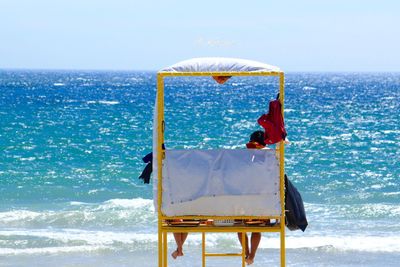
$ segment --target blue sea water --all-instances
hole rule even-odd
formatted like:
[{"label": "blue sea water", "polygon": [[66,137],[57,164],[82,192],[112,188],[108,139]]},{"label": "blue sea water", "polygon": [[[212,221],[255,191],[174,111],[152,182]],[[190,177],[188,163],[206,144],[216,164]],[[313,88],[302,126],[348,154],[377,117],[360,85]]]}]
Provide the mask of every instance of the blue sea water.
[{"label": "blue sea water", "polygon": [[[154,72],[27,71],[0,70],[0,266],[157,266],[157,232],[156,217],[152,203],[152,186],[143,184],[138,178],[144,165],[140,159],[152,149],[152,116],[154,106],[156,81]],[[303,232],[287,232],[287,266],[397,266],[400,261],[400,125],[400,73],[290,73],[286,75],[285,121],[290,143],[286,149],[286,172],[302,194],[310,226]],[[267,110],[269,100],[275,98],[278,90],[277,79],[272,77],[232,78],[224,85],[217,85],[210,77],[182,78],[166,79],[166,147],[171,148],[243,148],[251,132],[260,128],[256,122],[259,115]],[[264,234],[254,266],[279,266],[279,237],[273,234]],[[169,260],[170,266],[201,266],[201,236],[192,233],[185,245],[185,256],[175,261]],[[239,245],[234,234],[210,234],[206,240],[210,250],[239,251]],[[209,264],[213,266],[241,266],[237,259],[210,259]],[[170,252],[175,244],[170,235]]]}]

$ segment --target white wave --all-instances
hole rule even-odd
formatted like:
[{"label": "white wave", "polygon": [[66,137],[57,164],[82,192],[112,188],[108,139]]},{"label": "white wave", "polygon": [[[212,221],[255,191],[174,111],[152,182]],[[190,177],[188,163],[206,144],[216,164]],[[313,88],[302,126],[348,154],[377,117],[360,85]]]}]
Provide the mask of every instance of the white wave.
[{"label": "white wave", "polygon": [[154,212],[153,202],[153,200],[149,199],[137,198],[135,199],[112,199],[104,202],[101,206],[101,207],[106,208],[118,208],[116,207],[123,208],[134,208],[136,209],[145,207],[151,209],[152,209],[152,207]]},{"label": "white wave", "polygon": [[400,132],[400,130],[383,130],[381,131],[385,134],[393,134],[391,133],[399,134]]},{"label": "white wave", "polygon": [[111,101],[102,100],[98,101],[99,104],[110,105],[115,105],[121,103],[118,101]]},{"label": "white wave", "polygon": [[322,139],[329,140],[329,141],[334,140],[338,138],[337,136],[321,136]]},{"label": "white wave", "polygon": [[41,216],[41,213],[37,212],[30,211],[26,210],[18,210],[14,211],[0,212],[0,222],[5,223],[7,223],[17,221],[25,221],[32,220]]},{"label": "white wave", "polygon": [[36,160],[36,157],[29,157],[25,158],[19,158],[20,161],[32,161]]},{"label": "white wave", "polygon": [[54,210],[49,210],[31,211],[26,209],[28,208],[0,212],[0,227],[44,227],[48,226],[55,227],[99,227],[112,225],[118,227],[128,228],[132,225],[146,225],[157,221],[152,199],[146,199],[138,198],[136,199],[113,199],[100,203],[70,202],[66,203],[61,210],[59,206]]},{"label": "white wave", "polygon": [[53,86],[65,86],[65,84],[63,83],[53,83]]},{"label": "white wave", "polygon": [[383,195],[388,196],[395,196],[400,195],[400,192],[386,192],[388,193],[383,193]]},{"label": "white wave", "polygon": [[351,219],[358,218],[356,219],[375,218],[383,218],[400,217],[400,206],[395,204],[372,203],[362,204],[335,204],[337,205],[329,204],[331,205],[305,203],[305,209],[308,214],[318,216],[319,218],[330,219],[334,218]]},{"label": "white wave", "polygon": [[400,236],[375,236],[347,235],[345,236],[341,235],[339,236],[320,236],[288,237],[286,242],[287,248],[291,248],[295,249],[302,248],[315,249],[327,247],[335,249],[341,251],[353,251],[376,252],[400,252]]},{"label": "white wave", "polygon": [[309,86],[305,86],[304,85],[303,90],[307,91],[312,90],[316,90],[316,88],[314,87]]},{"label": "white wave", "polygon": [[5,256],[15,255],[13,256],[22,255],[27,255],[48,254],[64,253],[81,252],[89,252],[96,251],[101,249],[105,249],[108,247],[104,246],[69,246],[65,247],[52,247],[30,248],[0,248],[0,255]]},{"label": "white wave", "polygon": [[[0,236],[11,238],[15,241],[20,240],[34,239],[37,246],[41,245],[40,240],[60,243],[59,247],[39,247],[15,249],[16,248],[0,248],[0,255],[17,254],[36,254],[95,250],[107,248],[115,250],[124,247],[136,248],[139,250],[144,246],[157,247],[158,236],[156,232],[148,233],[124,232],[100,231],[88,231],[75,229],[57,230],[41,229],[39,230],[6,230],[0,231]],[[325,236],[324,233],[312,236],[300,233],[296,236],[291,236],[289,232],[286,238],[286,249],[307,249],[311,250],[326,249],[340,251],[383,252],[400,252],[400,236],[396,235],[384,236],[342,235],[329,235]],[[208,247],[228,247],[237,248],[240,246],[235,233],[215,234],[206,234]],[[279,235],[264,234],[259,247],[266,249],[278,249],[280,243]],[[201,235],[191,233],[188,238],[187,245],[192,246],[201,246]],[[169,247],[174,245],[174,240],[172,234],[168,234]],[[73,245],[78,243],[82,245],[77,246]]]},{"label": "white wave", "polygon": [[77,206],[84,205],[87,203],[83,202],[75,201],[71,201],[69,204],[72,206]]},{"label": "white wave", "polygon": [[139,242],[144,243],[153,242],[157,242],[158,238],[158,235],[153,233],[120,232],[106,231],[95,231],[76,229],[61,229],[59,230],[45,229],[11,230],[0,230],[0,236],[7,237],[11,237],[15,240],[22,239],[30,239],[35,238],[36,240],[43,239],[51,240],[61,242],[66,245],[77,242],[84,243],[84,245],[91,245],[100,246],[111,245],[116,243],[131,244]]},{"label": "white wave", "polygon": [[[400,252],[400,236],[398,235],[379,236],[357,235],[358,234],[350,235],[326,235],[321,232],[319,236],[314,233],[311,237],[309,234],[300,232],[292,232],[288,231],[286,235],[286,249],[305,249],[314,250],[327,248],[340,251],[352,251],[375,252]],[[228,246],[239,247],[236,234],[232,233],[225,234],[206,234],[207,246],[214,247]],[[278,234],[263,234],[259,247],[259,248],[270,249],[278,249],[280,245],[280,239]],[[187,240],[188,244],[201,246],[201,235],[197,234],[190,234]]]},{"label": "white wave", "polygon": [[99,189],[92,189],[94,190],[89,190],[88,193],[90,195],[95,194],[100,191],[102,190]]},{"label": "white wave", "polygon": [[86,101],[86,104],[96,104],[111,105],[116,105],[121,103],[118,101],[113,101],[101,100],[97,101],[89,100],[91,101]]},{"label": "white wave", "polygon": [[135,82],[138,81],[143,81],[143,78],[130,77],[132,78],[128,78],[128,80],[135,81]]},{"label": "white wave", "polygon": [[[153,201],[149,199],[136,198],[138,199],[113,199],[100,203],[68,202],[62,209],[52,210],[15,210],[0,212],[0,229],[5,230],[0,235],[19,236],[24,235],[55,239],[68,244],[69,240],[81,240],[91,245],[107,244],[109,239],[111,243],[115,242],[128,243],[134,240],[145,243],[152,242],[157,239],[157,216],[154,210]],[[339,241],[350,236],[349,243],[352,239],[357,240],[368,238],[377,242],[386,242],[390,244],[399,241],[399,234],[391,233],[392,229],[399,229],[396,223],[400,217],[400,206],[392,204],[363,204],[331,205],[304,203],[310,225],[305,233],[294,237],[292,232],[288,232],[288,237],[297,240],[292,247],[300,246],[301,242],[306,242],[304,238],[310,239],[315,244],[305,247],[332,246],[342,250]],[[343,249],[358,249],[355,245],[351,244]],[[194,235],[191,242],[198,243],[200,239]],[[87,231],[79,229],[95,229],[100,231]],[[388,251],[392,248],[382,247],[379,249]],[[235,237],[231,237],[229,243],[234,243]],[[41,230],[46,228],[59,230]],[[18,229],[33,229],[28,231]],[[363,249],[374,249],[368,247]]]},{"label": "white wave", "polygon": [[38,146],[34,145],[29,145],[31,146],[23,146],[22,149],[27,150],[32,150],[36,148]]},{"label": "white wave", "polygon": [[88,78],[78,77],[74,80],[81,81],[89,81],[92,79]]}]

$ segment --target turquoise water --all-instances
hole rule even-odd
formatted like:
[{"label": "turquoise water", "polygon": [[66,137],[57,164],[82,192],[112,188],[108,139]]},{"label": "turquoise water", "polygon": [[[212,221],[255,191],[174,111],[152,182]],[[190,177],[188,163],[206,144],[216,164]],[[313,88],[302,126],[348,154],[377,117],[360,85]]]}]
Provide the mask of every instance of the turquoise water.
[{"label": "turquoise water", "polygon": [[[152,149],[152,116],[155,94],[155,72],[12,71],[0,70],[0,266],[141,266],[156,266],[157,229],[152,200],[152,188],[137,179],[144,165],[140,159]],[[290,73],[286,77],[285,115],[288,137],[291,143],[286,150],[286,172],[303,195],[310,224],[305,233],[287,232],[287,252],[288,266],[396,266],[400,259],[400,185],[399,181],[400,169],[400,74]],[[243,148],[253,130],[260,129],[256,122],[259,115],[267,110],[268,102],[277,94],[277,80],[273,78],[232,78],[222,87],[207,77],[167,79],[166,84],[166,148]],[[279,261],[278,248],[279,244],[277,235],[264,235],[254,266],[277,266]],[[171,266],[200,266],[200,235],[190,235],[187,243],[185,257],[171,263]],[[235,250],[239,247],[234,235],[209,235],[210,250]],[[220,259],[212,261],[215,266],[241,266],[232,259]]]}]

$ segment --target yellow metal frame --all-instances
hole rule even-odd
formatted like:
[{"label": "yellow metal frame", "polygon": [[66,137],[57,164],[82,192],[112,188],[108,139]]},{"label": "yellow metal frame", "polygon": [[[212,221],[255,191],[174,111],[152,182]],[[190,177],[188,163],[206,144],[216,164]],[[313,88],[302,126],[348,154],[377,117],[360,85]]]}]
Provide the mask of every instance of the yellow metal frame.
[{"label": "yellow metal frame", "polygon": [[[158,169],[158,183],[157,187],[158,191],[158,261],[158,267],[168,267],[167,254],[167,234],[177,232],[193,232],[202,233],[202,266],[205,267],[206,257],[225,256],[240,256],[242,259],[242,267],[245,267],[245,250],[243,245],[241,253],[206,253],[205,248],[206,239],[204,235],[208,232],[216,232],[220,233],[229,232],[241,233],[252,232],[280,232],[280,266],[286,266],[285,241],[285,216],[284,191],[285,187],[284,180],[284,153],[285,145],[282,140],[277,146],[279,158],[280,173],[280,194],[281,212],[280,216],[167,216],[162,213],[162,162],[165,157],[165,152],[162,146],[164,142],[164,80],[165,77],[187,76],[274,76],[279,77],[279,98],[282,105],[282,116],[284,116],[284,72],[270,71],[272,72],[159,72],[157,75],[157,126],[157,136],[158,144],[157,149]],[[178,227],[168,226],[165,221],[174,219],[211,219],[215,220],[224,219],[254,219],[258,220],[263,219],[273,219],[278,220],[278,223],[272,226],[265,227],[255,226],[208,226],[186,227]],[[244,244],[244,235],[242,235],[242,244]]]}]

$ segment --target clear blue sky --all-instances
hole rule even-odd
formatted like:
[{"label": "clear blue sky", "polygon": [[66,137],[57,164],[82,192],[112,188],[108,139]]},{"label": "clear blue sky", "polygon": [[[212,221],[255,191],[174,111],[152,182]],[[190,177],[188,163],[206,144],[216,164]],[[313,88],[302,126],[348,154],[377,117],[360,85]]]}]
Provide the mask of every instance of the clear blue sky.
[{"label": "clear blue sky", "polygon": [[287,71],[400,71],[400,1],[339,0],[331,1],[316,0],[290,1],[231,1],[123,0],[0,0],[0,68],[71,69],[146,70],[156,70],[191,57],[215,56],[236,57],[256,60],[278,66]]}]

